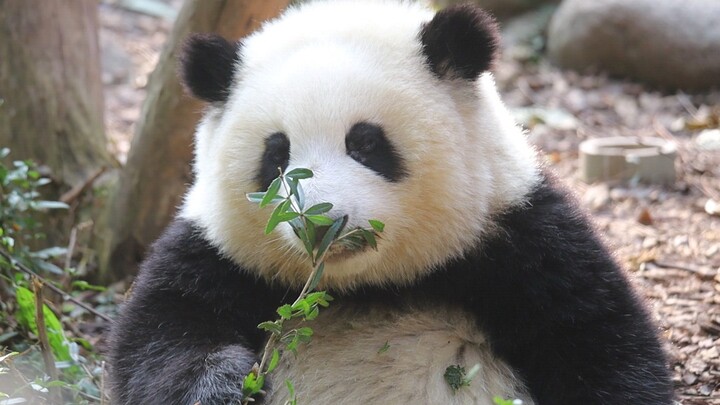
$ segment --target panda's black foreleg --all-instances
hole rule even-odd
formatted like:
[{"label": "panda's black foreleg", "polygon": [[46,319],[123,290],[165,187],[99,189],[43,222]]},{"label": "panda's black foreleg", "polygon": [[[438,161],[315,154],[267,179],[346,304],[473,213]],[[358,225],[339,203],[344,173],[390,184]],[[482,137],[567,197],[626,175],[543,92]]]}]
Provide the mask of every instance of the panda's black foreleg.
[{"label": "panda's black foreleg", "polygon": [[182,297],[175,297],[170,305],[162,303],[151,297],[138,297],[144,305],[153,303],[158,312],[147,312],[133,301],[129,303],[114,328],[111,358],[114,404],[200,404],[207,405],[238,403],[243,399],[242,390],[243,377],[250,371],[257,358],[255,350],[245,343],[243,337],[234,333],[233,321],[229,318],[217,319],[211,308],[204,308],[196,303],[183,302]]},{"label": "panda's black foreleg", "polygon": [[199,236],[192,224],[184,221],[176,221],[154,246],[150,255],[145,262],[126,303],[112,328],[109,355],[113,403],[119,405],[140,404],[219,405],[239,403],[242,399],[242,382],[256,361],[265,339],[265,334],[256,328],[258,323],[272,318],[284,292],[274,290],[224,259]]},{"label": "panda's black foreleg", "polygon": [[442,279],[432,285],[434,289],[447,289],[447,296],[462,300],[465,308],[475,313],[482,329],[488,336],[494,350],[520,374],[538,405],[667,405],[672,403],[672,385],[666,360],[657,336],[658,332],[620,269],[598,239],[584,217],[564,194],[546,182],[536,190],[528,204],[498,218],[499,230],[495,238],[488,238],[478,252],[450,265]]}]

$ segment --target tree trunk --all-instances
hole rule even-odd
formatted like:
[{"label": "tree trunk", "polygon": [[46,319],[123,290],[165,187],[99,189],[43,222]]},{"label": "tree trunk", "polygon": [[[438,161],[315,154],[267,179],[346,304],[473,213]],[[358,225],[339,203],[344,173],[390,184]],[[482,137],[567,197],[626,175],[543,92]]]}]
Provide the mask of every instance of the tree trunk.
[{"label": "tree trunk", "polygon": [[194,128],[200,116],[203,105],[184,94],[176,75],[178,49],[190,32],[216,32],[228,39],[237,39],[251,33],[266,19],[274,17],[288,5],[289,0],[186,0],[178,16],[169,39],[160,57],[157,68],[150,77],[147,96],[125,168],[109,211],[108,223],[100,253],[100,279],[105,280],[119,279],[129,274],[135,274],[137,265],[144,255],[146,247],[156,238],[174,215],[188,184],[192,182],[191,165]]},{"label": "tree trunk", "polygon": [[0,0],[0,145],[11,148],[13,159],[31,159],[50,168],[52,178],[64,189],[83,182],[101,167],[110,165],[112,161],[107,150],[103,127],[103,100],[98,42],[97,0],[50,1],[38,0]]}]

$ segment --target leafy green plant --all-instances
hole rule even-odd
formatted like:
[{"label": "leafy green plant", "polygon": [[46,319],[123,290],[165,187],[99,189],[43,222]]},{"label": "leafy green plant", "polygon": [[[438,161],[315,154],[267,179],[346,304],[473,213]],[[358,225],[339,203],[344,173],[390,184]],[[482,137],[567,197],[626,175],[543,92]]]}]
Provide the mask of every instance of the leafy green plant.
[{"label": "leafy green plant", "polygon": [[[92,308],[78,301],[55,284],[53,280],[70,280],[69,270],[54,264],[53,260],[68,254],[65,247],[42,247],[44,238],[42,214],[50,210],[67,209],[67,205],[61,202],[42,199],[40,188],[52,181],[42,176],[33,161],[8,161],[9,152],[8,148],[0,148],[0,298],[0,325],[2,349],[0,353],[0,374],[13,370],[12,377],[19,382],[18,390],[5,393],[7,397],[20,398],[31,392],[34,397],[53,403],[69,402],[79,404],[100,401],[100,394],[98,373],[87,368],[87,359],[79,354],[80,344],[87,349],[92,349],[86,341],[69,338],[59,316],[46,305],[41,293],[35,294],[45,287],[91,312]],[[78,281],[77,288],[93,288],[84,282]],[[6,347],[12,349],[12,353],[5,353]],[[34,344],[37,339],[41,345]]]},{"label": "leafy green plant", "polygon": [[471,371],[466,372],[465,368],[459,365],[452,365],[446,368],[444,375],[444,378],[452,390],[454,395],[460,388],[470,386],[471,381],[480,370],[480,365],[478,363],[469,370]]},{"label": "leafy green plant", "polygon": [[[5,161],[11,151],[3,147],[0,151],[0,247],[6,250],[17,260],[37,271],[42,271],[57,274],[62,274],[63,270],[51,263],[48,259],[66,254],[66,248],[54,247],[37,251],[31,251],[33,242],[45,238],[35,213],[58,209],[67,209],[68,205],[58,201],[42,200],[39,188],[51,182],[49,178],[42,177],[34,162],[17,160],[8,165]],[[12,267],[4,258],[0,256],[0,268],[5,269],[4,275],[7,276]],[[17,282],[21,280],[10,280]]]},{"label": "leafy green plant", "polygon": [[[324,260],[333,245],[339,245],[351,249],[361,247],[365,243],[377,250],[377,235],[384,230],[384,224],[376,220],[369,220],[370,229],[358,228],[346,231],[347,217],[333,219],[326,215],[333,207],[332,203],[323,202],[306,208],[304,193],[300,184],[300,180],[311,178],[314,174],[309,169],[297,168],[273,180],[266,192],[249,193],[246,198],[262,207],[276,204],[265,228],[265,233],[270,234],[280,223],[287,222],[301,241],[312,267],[312,271],[296,300],[291,304],[286,304],[276,309],[279,319],[263,322],[257,326],[270,334],[259,364],[244,378],[243,391],[246,396],[244,404],[251,402],[252,396],[262,392],[266,376],[278,367],[282,355],[286,352],[296,353],[299,344],[310,342],[314,331],[309,327],[301,325],[316,318],[319,314],[321,307],[327,307],[332,300],[331,296],[324,291],[314,291],[321,279],[324,269]],[[285,381],[291,397],[285,404],[295,405],[297,401],[294,387],[291,381]],[[292,327],[288,327],[286,322],[293,320]],[[321,238],[317,238],[318,232],[324,232]],[[284,196],[279,193],[284,190]]]},{"label": "leafy green plant", "polygon": [[494,396],[493,401],[495,405],[522,405],[524,401],[517,399],[511,400],[507,400],[500,397],[495,397]]}]

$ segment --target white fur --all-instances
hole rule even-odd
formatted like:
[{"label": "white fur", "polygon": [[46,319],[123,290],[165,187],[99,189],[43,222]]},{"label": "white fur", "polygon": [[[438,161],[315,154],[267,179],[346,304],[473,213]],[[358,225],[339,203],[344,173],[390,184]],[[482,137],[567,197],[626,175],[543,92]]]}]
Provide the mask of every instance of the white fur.
[{"label": "white fur", "polygon": [[[311,323],[315,334],[311,343],[299,347],[297,357],[286,353],[278,368],[272,374],[274,385],[273,393],[268,400],[268,405],[283,405],[288,398],[288,392],[283,383],[287,378],[292,381],[297,392],[298,403],[329,404],[470,404],[491,405],[495,396],[522,400],[525,405],[533,403],[509,367],[493,355],[483,335],[479,333],[472,318],[466,314],[444,308],[419,308],[411,312],[387,311],[381,308],[341,308],[332,306]],[[443,376],[447,367],[459,364],[467,370],[479,363],[482,367],[469,386],[460,388],[454,395]]]},{"label": "white fur", "polygon": [[[244,194],[258,190],[254,178],[259,166],[266,136],[282,130],[289,137],[291,146],[290,168],[305,167],[315,171],[315,178],[302,182],[309,204],[326,201],[335,204],[334,215],[349,215],[351,226],[367,226],[367,219],[379,219],[387,224],[377,250],[327,264],[323,286],[349,288],[362,283],[407,283],[468,249],[492,228],[491,215],[521,202],[538,179],[535,154],[499,99],[491,74],[485,73],[474,86],[464,80],[440,80],[427,69],[418,36],[421,26],[432,18],[433,13],[418,5],[383,1],[329,1],[309,4],[290,11],[244,40],[241,65],[227,105],[210,109],[197,131],[196,181],[186,198],[181,216],[197,221],[206,229],[207,237],[238,263],[263,277],[285,283],[301,284],[307,277],[310,268],[289,226],[281,226],[270,237],[262,234],[270,212],[247,201]],[[381,125],[403,159],[409,176],[393,184],[350,158],[345,152],[344,135],[352,125],[363,120]]]}]

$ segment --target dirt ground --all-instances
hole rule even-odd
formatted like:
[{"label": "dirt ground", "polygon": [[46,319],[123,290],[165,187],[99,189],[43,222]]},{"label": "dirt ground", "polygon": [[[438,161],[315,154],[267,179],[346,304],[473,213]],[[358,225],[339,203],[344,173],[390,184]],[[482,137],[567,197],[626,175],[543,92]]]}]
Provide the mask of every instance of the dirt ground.
[{"label": "dirt ground", "polygon": [[[720,203],[720,149],[703,149],[697,139],[702,130],[720,127],[720,91],[688,96],[680,92],[662,93],[637,84],[596,75],[584,75],[560,70],[523,47],[506,50],[496,69],[498,84],[506,102],[528,129],[530,138],[541,150],[551,168],[564,180],[591,214],[608,243],[615,251],[658,323],[671,360],[679,403],[686,404],[720,404],[720,215],[706,213],[705,204],[711,199]],[[100,7],[107,126],[112,151],[123,162],[129,150],[134,126],[138,119],[148,75],[153,69],[171,25],[169,20],[131,12],[104,2]],[[617,135],[654,136],[669,139],[677,143],[680,152],[676,164],[677,180],[671,187],[622,184],[585,184],[577,178],[578,144],[585,139]],[[180,1],[167,2],[176,8]]]}]

